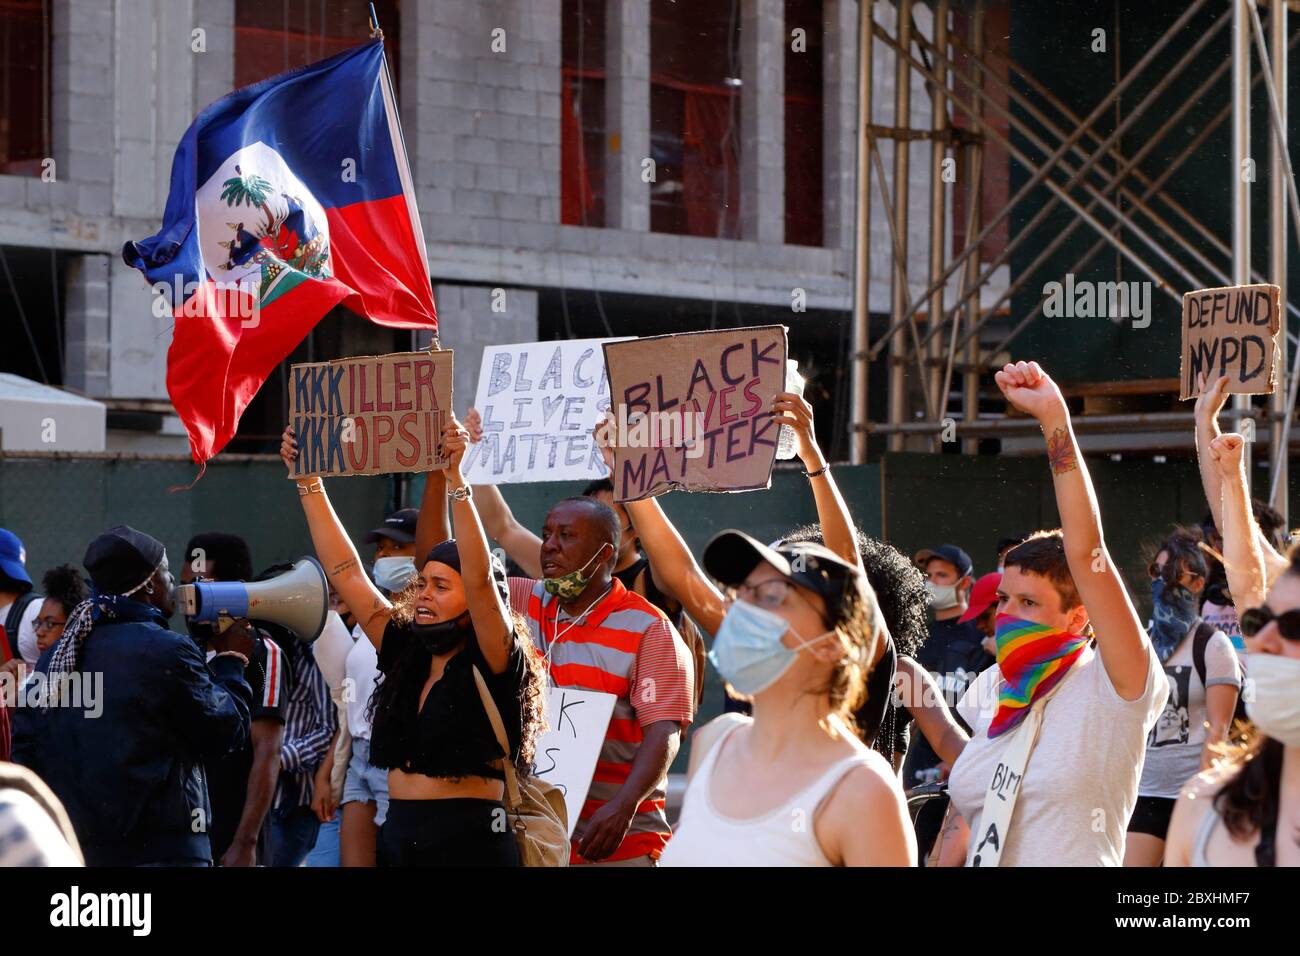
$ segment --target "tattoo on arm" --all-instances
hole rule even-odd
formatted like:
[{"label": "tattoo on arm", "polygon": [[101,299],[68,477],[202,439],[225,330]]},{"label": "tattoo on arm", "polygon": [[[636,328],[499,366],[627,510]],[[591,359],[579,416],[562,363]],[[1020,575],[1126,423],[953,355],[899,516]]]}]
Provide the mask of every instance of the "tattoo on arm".
[{"label": "tattoo on arm", "polygon": [[1076,450],[1067,429],[1063,427],[1057,427],[1047,438],[1047,454],[1053,475],[1065,474],[1077,468]]},{"label": "tattoo on arm", "polygon": [[355,558],[350,558],[335,566],[332,572],[334,575],[338,575],[352,568],[357,566],[358,562]]}]

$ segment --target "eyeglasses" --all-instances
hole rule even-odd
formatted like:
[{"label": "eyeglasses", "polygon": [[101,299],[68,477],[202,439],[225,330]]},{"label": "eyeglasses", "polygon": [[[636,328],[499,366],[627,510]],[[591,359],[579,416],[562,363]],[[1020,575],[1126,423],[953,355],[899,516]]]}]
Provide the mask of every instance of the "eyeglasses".
[{"label": "eyeglasses", "polygon": [[58,620],[50,617],[42,618],[37,617],[33,622],[34,630],[52,630],[57,627],[61,627],[66,624],[66,620]]},{"label": "eyeglasses", "polygon": [[743,584],[727,589],[727,596],[731,598],[742,598],[764,609],[773,610],[780,607],[785,601],[787,595],[795,586],[792,582],[778,577],[753,585]]},{"label": "eyeglasses", "polygon": [[1272,611],[1266,604],[1259,607],[1247,609],[1240,617],[1240,626],[1243,637],[1254,637],[1272,621],[1277,623],[1278,630],[1283,638],[1293,641],[1300,641],[1300,609],[1289,610],[1279,615]]},{"label": "eyeglasses", "polygon": [[[787,594],[793,592],[800,597],[826,622],[828,627],[832,626],[820,609],[807,598],[794,583],[783,578],[773,578],[755,585],[743,584],[726,589],[725,595],[732,599],[742,598],[766,610],[775,610],[784,604]],[[753,595],[751,599],[746,595]]]}]

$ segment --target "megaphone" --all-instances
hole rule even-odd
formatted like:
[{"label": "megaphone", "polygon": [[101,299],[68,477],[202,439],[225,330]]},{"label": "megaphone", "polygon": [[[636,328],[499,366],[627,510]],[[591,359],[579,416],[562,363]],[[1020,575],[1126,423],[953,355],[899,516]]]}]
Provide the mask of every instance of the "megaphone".
[{"label": "megaphone", "polygon": [[304,557],[295,563],[292,569],[268,580],[257,582],[197,582],[177,588],[177,601],[186,617],[196,621],[216,623],[219,630],[224,630],[233,620],[250,619],[274,623],[286,627],[302,642],[310,643],[316,640],[324,629],[329,608],[328,582],[322,567],[314,558]]}]

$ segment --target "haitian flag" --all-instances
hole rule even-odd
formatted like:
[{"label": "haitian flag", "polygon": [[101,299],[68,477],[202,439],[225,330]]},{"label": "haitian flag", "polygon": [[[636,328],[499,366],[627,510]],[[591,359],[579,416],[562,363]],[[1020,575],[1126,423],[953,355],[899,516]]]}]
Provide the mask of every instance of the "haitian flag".
[{"label": "haitian flag", "polygon": [[234,436],[241,415],[266,378],[337,303],[376,323],[397,328],[438,328],[424,241],[381,38],[330,58],[265,80],[225,96],[202,111],[183,136],[175,153],[162,230],[151,238],[124,244],[123,258],[170,298],[176,326],[168,356],[167,385],[170,398],[188,431],[193,459],[203,465]]}]

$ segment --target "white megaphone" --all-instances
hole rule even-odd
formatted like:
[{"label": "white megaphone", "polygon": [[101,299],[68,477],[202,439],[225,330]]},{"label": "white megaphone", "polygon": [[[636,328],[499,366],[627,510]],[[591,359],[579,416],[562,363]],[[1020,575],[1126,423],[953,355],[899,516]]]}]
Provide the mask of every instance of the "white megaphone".
[{"label": "white megaphone", "polygon": [[224,631],[234,620],[249,619],[274,623],[286,627],[302,642],[311,643],[323,632],[329,607],[327,578],[321,566],[313,557],[303,557],[291,569],[271,579],[257,582],[198,582],[177,587],[177,601],[185,616],[191,620],[216,624],[218,631]]}]

